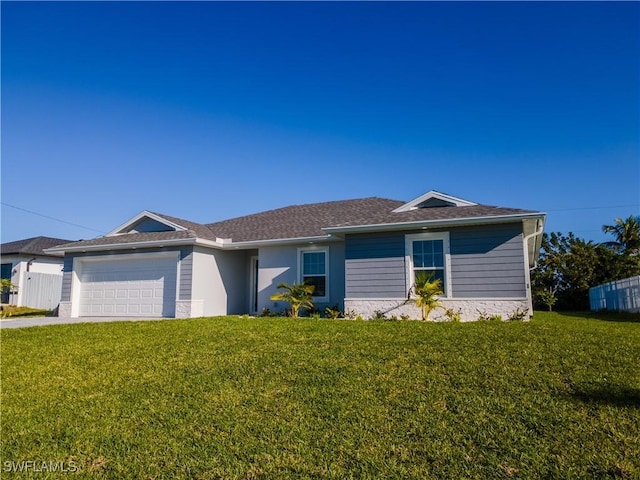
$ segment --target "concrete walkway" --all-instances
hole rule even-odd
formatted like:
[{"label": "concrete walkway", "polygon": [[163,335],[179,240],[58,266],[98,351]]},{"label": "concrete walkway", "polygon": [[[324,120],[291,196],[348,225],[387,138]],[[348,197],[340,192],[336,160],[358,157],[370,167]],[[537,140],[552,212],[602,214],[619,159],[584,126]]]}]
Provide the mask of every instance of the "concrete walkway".
[{"label": "concrete walkway", "polygon": [[66,317],[30,317],[20,318],[12,319],[9,318],[0,320],[0,329],[11,328],[21,328],[37,326],[42,326],[62,324],[91,323],[99,323],[121,321],[150,321],[167,320],[170,318],[155,318],[147,319],[143,318],[101,317],[80,317],[76,318]]}]

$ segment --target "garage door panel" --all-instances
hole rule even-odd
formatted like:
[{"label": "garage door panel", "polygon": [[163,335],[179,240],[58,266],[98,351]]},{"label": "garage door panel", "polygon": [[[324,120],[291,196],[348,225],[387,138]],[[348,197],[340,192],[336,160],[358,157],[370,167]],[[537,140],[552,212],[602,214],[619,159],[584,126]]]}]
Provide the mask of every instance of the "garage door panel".
[{"label": "garage door panel", "polygon": [[175,316],[177,258],[159,257],[146,259],[98,261],[94,262],[88,261],[83,264],[80,280],[80,316],[139,316],[150,317]]}]

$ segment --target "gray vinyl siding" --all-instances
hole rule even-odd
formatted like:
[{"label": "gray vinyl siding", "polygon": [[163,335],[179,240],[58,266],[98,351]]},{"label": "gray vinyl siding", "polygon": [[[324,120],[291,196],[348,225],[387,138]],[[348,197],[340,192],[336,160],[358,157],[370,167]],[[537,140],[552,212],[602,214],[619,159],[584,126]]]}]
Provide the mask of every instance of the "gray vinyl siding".
[{"label": "gray vinyl siding", "polygon": [[73,270],[73,256],[65,256],[63,264],[63,278],[61,290],[61,301],[66,302],[71,301],[72,281],[73,275],[72,268]]},{"label": "gray vinyl siding", "polygon": [[128,231],[137,232],[158,232],[171,231],[175,230],[175,229],[155,220],[145,217],[132,226]]},{"label": "gray vinyl siding", "polygon": [[451,230],[450,237],[452,296],[458,298],[526,298],[522,226],[519,222],[512,224],[500,224],[489,227],[469,227]]},{"label": "gray vinyl siding", "polygon": [[345,277],[346,281],[345,290],[346,298],[404,298],[407,294],[404,253],[405,248],[404,233],[390,233],[347,235],[345,242]]},{"label": "gray vinyl siding", "polygon": [[193,272],[193,248],[184,248],[180,250],[180,269],[178,282],[178,300],[191,300],[192,296]]},{"label": "gray vinyl siding", "polygon": [[[449,231],[450,237],[451,271],[447,273],[451,276],[452,298],[526,298],[523,246],[522,247],[522,223],[485,226],[456,228]],[[406,231],[399,232],[347,235],[345,241],[345,288],[346,298],[406,298],[409,287],[406,283],[405,250],[405,235],[418,233],[422,231]]]}]

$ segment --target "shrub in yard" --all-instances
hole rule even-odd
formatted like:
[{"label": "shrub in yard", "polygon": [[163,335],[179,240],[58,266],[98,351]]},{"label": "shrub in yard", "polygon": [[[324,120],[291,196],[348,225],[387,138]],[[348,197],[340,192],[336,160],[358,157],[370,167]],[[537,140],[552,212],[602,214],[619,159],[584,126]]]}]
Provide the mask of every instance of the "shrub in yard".
[{"label": "shrub in yard", "polygon": [[336,304],[335,306],[331,307],[326,307],[325,310],[325,314],[327,318],[335,319],[339,318],[343,316],[343,312],[340,310],[339,305]]},{"label": "shrub in yard", "polygon": [[384,312],[379,310],[375,310],[372,315],[371,320],[386,320],[387,318]]},{"label": "shrub in yard", "polygon": [[494,314],[490,315],[484,311],[477,310],[479,315],[477,319],[479,321],[502,321],[502,316],[498,314]]},{"label": "shrub in yard", "polygon": [[438,296],[443,294],[442,285],[440,279],[434,279],[433,273],[421,272],[416,273],[416,278],[414,284],[410,290],[409,294],[409,298],[411,298],[411,291],[415,296],[414,301],[417,306],[421,308],[422,316],[423,321],[428,320],[430,312],[437,308],[442,306],[438,299]]},{"label": "shrub in yard", "polygon": [[285,291],[269,296],[271,300],[279,301],[283,301],[289,304],[291,308],[291,316],[295,317],[299,317],[300,309],[311,309],[315,307],[312,298],[312,296],[315,286],[304,283],[294,283],[291,285],[284,283],[280,283],[277,288]]},{"label": "shrub in yard", "polygon": [[528,313],[528,309],[522,309],[518,308],[510,314],[507,318],[507,321],[522,321],[526,318]]},{"label": "shrub in yard", "polygon": [[460,322],[461,320],[461,309],[455,310],[452,308],[445,310],[445,314],[446,318],[450,321],[456,322]]}]

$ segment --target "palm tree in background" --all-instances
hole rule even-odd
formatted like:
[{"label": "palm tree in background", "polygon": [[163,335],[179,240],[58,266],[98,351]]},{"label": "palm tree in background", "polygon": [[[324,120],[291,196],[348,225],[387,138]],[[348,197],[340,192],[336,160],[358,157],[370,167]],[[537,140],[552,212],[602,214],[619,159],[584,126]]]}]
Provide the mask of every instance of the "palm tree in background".
[{"label": "palm tree in background", "polygon": [[614,249],[628,255],[640,255],[640,216],[636,216],[630,215],[627,219],[615,218],[615,225],[603,225],[602,230],[606,233],[610,233],[614,235],[615,241],[605,243],[606,246]]}]

